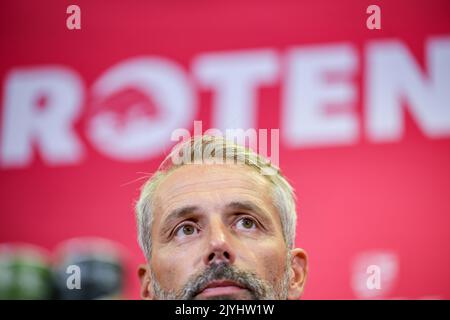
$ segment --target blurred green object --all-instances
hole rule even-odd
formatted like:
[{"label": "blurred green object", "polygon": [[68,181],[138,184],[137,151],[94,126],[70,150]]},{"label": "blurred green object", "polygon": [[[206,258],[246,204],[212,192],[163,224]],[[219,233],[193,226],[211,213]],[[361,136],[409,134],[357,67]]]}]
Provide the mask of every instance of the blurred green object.
[{"label": "blurred green object", "polygon": [[0,244],[0,299],[50,299],[54,297],[54,289],[52,281],[52,270],[49,261],[48,255],[44,249],[34,246],[26,244]]}]

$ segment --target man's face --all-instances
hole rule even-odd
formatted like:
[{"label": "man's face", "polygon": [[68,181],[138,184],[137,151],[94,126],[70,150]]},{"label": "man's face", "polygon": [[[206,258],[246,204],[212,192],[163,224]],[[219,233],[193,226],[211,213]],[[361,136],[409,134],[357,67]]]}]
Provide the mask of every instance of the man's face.
[{"label": "man's face", "polygon": [[277,211],[273,204],[271,185],[266,179],[255,171],[243,165],[185,165],[173,171],[161,182],[155,195],[154,214],[152,229],[152,254],[148,274],[153,298],[220,299],[259,299],[263,298],[286,299],[290,270],[289,256],[283,236],[281,222]]}]

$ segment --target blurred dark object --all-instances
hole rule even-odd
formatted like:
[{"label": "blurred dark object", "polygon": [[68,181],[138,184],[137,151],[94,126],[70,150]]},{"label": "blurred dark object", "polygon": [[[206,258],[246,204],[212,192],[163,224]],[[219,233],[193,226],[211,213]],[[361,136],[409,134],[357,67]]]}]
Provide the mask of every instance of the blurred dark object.
[{"label": "blurred dark object", "polygon": [[104,239],[96,238],[80,238],[69,240],[63,243],[56,252],[56,260],[54,266],[54,281],[56,289],[56,299],[118,299],[123,298],[124,278],[124,266],[123,251],[119,245],[113,242]]}]

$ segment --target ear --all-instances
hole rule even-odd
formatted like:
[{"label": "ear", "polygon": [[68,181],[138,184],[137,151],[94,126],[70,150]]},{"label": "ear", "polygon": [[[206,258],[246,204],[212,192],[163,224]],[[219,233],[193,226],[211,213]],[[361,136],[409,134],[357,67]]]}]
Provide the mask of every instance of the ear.
[{"label": "ear", "polygon": [[140,264],[138,268],[138,275],[140,282],[140,294],[142,299],[147,300],[153,300],[154,296],[151,284],[151,279],[149,266],[146,264]]},{"label": "ear", "polygon": [[291,250],[291,275],[289,284],[288,297],[289,300],[296,300],[300,298],[303,293],[304,287],[306,281],[308,270],[308,260],[306,252],[300,248],[295,248]]}]

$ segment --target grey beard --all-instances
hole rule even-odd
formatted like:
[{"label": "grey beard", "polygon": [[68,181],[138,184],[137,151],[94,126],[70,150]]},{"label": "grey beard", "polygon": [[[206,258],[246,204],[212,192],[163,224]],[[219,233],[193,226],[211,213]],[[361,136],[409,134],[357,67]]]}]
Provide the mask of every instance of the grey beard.
[{"label": "grey beard", "polygon": [[[286,300],[288,296],[288,291],[290,276],[289,260],[290,255],[288,255],[284,275],[279,282],[272,286],[265,281],[261,279],[253,272],[240,270],[229,264],[224,262],[210,265],[201,273],[192,275],[182,289],[176,292],[172,290],[167,291],[162,288],[157,280],[151,269],[152,285],[155,299],[162,300],[188,300],[192,299],[213,280],[229,280],[237,283],[244,287],[250,292],[252,300]],[[231,296],[220,296],[213,299],[224,299],[228,300],[234,298]]]}]

